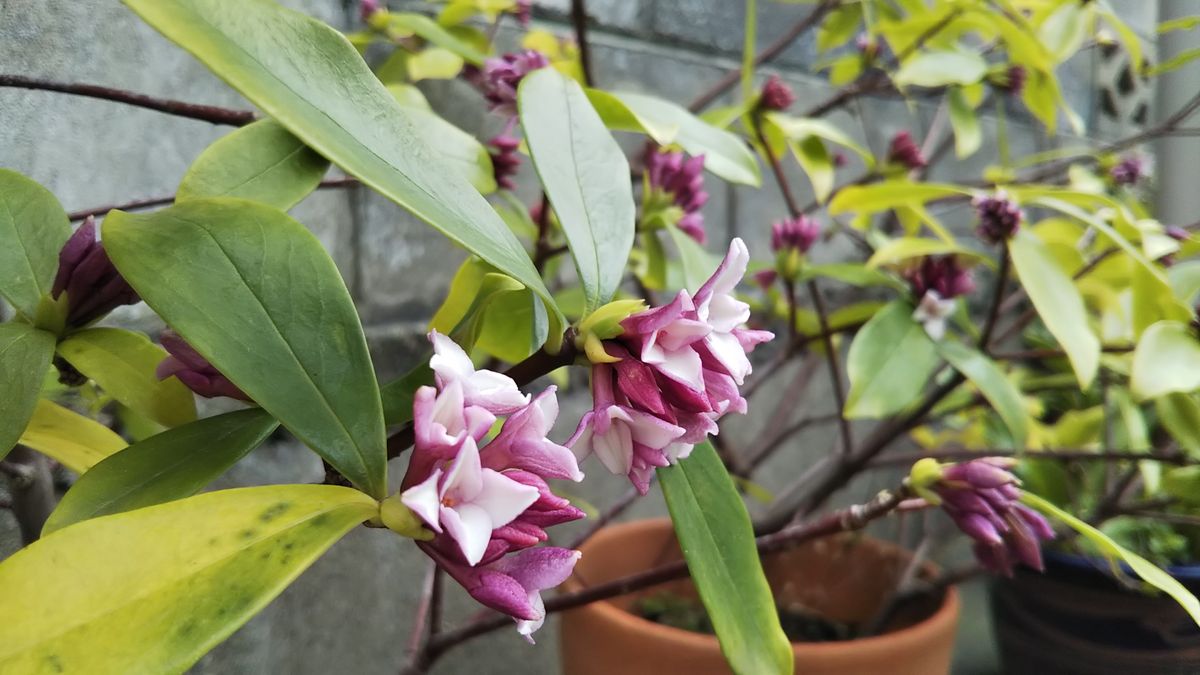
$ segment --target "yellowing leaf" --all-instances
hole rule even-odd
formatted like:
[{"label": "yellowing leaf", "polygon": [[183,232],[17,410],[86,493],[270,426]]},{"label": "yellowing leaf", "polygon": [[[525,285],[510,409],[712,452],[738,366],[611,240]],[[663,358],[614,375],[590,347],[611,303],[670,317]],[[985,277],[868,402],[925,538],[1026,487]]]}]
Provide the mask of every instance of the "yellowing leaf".
[{"label": "yellowing leaf", "polygon": [[0,614],[0,671],[7,673],[70,673],[109,674],[183,672],[272,600],[316,558],[353,527],[377,513],[377,504],[363,493],[346,487],[322,485],[287,485],[221,491],[75,524],[53,533],[0,564]]},{"label": "yellowing leaf", "polygon": [[1189,393],[1200,388],[1200,342],[1187,324],[1171,321],[1161,321],[1147,328],[1139,340],[1133,356],[1130,383],[1132,392],[1140,400],[1155,398],[1172,392]]},{"label": "yellowing leaf", "polygon": [[126,442],[114,432],[98,422],[42,398],[38,403],[30,422],[18,442],[51,457],[77,473],[83,473],[102,460],[126,447]]}]

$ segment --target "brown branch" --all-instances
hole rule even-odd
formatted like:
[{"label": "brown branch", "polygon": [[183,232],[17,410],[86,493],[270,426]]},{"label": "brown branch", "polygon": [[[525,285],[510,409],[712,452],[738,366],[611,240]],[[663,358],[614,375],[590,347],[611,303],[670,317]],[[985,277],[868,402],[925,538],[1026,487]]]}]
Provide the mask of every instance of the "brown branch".
[{"label": "brown branch", "polygon": [[985,457],[1012,457],[1024,459],[1043,459],[1063,461],[1099,461],[1103,462],[1126,461],[1153,461],[1178,466],[1199,465],[1200,461],[1195,460],[1183,454],[1157,454],[1120,450],[1056,449],[1003,449],[989,448],[977,449],[956,448],[923,452],[891,454],[874,460],[869,464],[873,468],[894,467],[910,465],[921,459],[932,458],[942,461],[970,460]]},{"label": "brown branch", "polygon": [[587,37],[587,17],[585,0],[571,0],[571,17],[575,38],[579,52],[580,63],[584,78],[585,86],[594,86],[595,81],[592,66],[589,43]]},{"label": "brown branch", "polygon": [[992,337],[997,323],[1004,297],[1004,292],[1009,278],[1011,263],[1011,257],[1006,243],[1004,243],[1000,256],[999,267],[990,310],[978,343],[979,349],[986,354],[988,353]]},{"label": "brown branch", "polygon": [[[786,528],[775,533],[758,537],[755,544],[760,555],[770,554],[837,533],[858,530],[896,509],[907,495],[904,489],[895,493],[884,491],[866,504],[856,505],[830,513],[818,519]],[[545,602],[546,614],[567,610],[630,593],[687,576],[688,569],[685,561],[680,560],[584,589],[560,595]],[[511,624],[511,618],[503,615],[491,615],[440,635],[430,641],[428,651],[431,661],[449,648],[471,639]]]},{"label": "brown branch", "polygon": [[[68,214],[70,221],[81,221],[90,216],[101,216],[113,210],[128,211],[140,210],[168,204],[175,202],[176,195],[163,196],[86,209]],[[351,187],[361,184],[357,179],[350,177],[341,177],[321,181],[318,185],[318,189],[325,189]]]},{"label": "brown branch", "polygon": [[65,83],[14,75],[0,74],[0,87],[19,88],[30,90],[49,91],[106,100],[157,111],[181,117],[199,120],[219,125],[243,126],[256,120],[256,114],[251,111],[231,109],[208,105],[195,104],[169,99],[163,99],[124,90],[96,85],[76,83]]},{"label": "brown branch", "polygon": [[[823,0],[820,4],[773,43],[762,50],[754,59],[754,65],[758,66],[773,60],[797,39],[813,27],[830,11],[839,4],[837,0]],[[721,78],[689,104],[688,109],[692,112],[698,112],[706,107],[739,82],[741,75],[741,67],[728,70]]]}]

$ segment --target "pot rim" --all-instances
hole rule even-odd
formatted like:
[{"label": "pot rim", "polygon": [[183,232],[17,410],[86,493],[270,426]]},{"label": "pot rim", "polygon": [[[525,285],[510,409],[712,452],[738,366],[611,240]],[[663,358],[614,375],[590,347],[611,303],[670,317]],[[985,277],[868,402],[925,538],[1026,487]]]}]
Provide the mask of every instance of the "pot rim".
[{"label": "pot rim", "polygon": [[[946,590],[941,606],[929,617],[913,625],[883,634],[849,640],[820,642],[790,642],[793,652],[813,654],[884,645],[893,642],[921,641],[945,629],[945,624],[956,622],[960,601],[957,586],[950,586]],[[695,632],[655,622],[618,607],[610,598],[572,609],[567,612],[587,612],[594,613],[609,623],[634,623],[639,632],[646,633],[664,641],[680,643],[696,648],[718,646],[718,638],[714,635]],[[670,518],[653,518],[608,525],[603,529],[611,532],[647,528],[670,527]],[[573,591],[588,588],[572,575],[561,587],[563,591]],[[881,545],[891,548],[900,548],[889,542],[865,537]],[[585,556],[590,540],[580,548]]]},{"label": "pot rim", "polygon": [[[1063,565],[1077,569],[1084,569],[1102,574],[1106,576],[1112,576],[1109,565],[1106,559],[1100,556],[1090,556],[1043,546],[1043,556],[1049,561],[1053,561]],[[1183,581],[1200,581],[1200,561],[1189,564],[1172,565],[1163,568],[1171,577]],[[1117,561],[1123,570],[1130,575],[1137,576],[1129,565],[1123,561]]]}]

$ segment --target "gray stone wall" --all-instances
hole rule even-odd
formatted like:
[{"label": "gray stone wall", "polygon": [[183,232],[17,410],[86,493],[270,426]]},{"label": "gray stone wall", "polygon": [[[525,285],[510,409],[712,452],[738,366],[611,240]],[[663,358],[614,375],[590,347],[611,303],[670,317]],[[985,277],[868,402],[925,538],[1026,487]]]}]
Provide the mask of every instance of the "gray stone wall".
[{"label": "gray stone wall", "polygon": [[[198,673],[395,673],[403,662],[411,611],[428,564],[415,548],[385,532],[358,529],[338,544],[260,615],[199,663]],[[51,189],[69,211],[170,194],[195,156],[228,129],[106,102],[41,92],[0,89],[0,165],[26,174]],[[425,327],[465,254],[389,201],[362,189],[319,191],[294,209],[294,216],[313,230],[328,248],[358,303],[382,379],[390,378],[411,366]],[[190,101],[240,107],[248,105],[184,52],[174,47],[113,0],[0,0],[0,72],[100,84]],[[735,0],[591,0],[594,69],[600,86],[649,92],[685,103],[738,62],[744,6]],[[549,622],[532,648],[508,630],[490,634],[447,656],[433,670],[438,673],[557,672],[556,622]],[[711,199],[705,213],[714,250],[736,235],[746,238],[754,252],[765,255],[769,224],[786,213],[776,188],[729,188],[710,178]],[[895,131],[911,127],[919,138],[934,116],[932,107],[882,100],[867,100],[832,119],[873,150],[880,151]],[[311,453],[285,440],[267,444],[222,479],[220,486],[313,481],[320,477],[320,464]],[[767,490],[781,490],[833,445],[832,427],[813,427],[762,468],[759,479]],[[477,94],[459,81],[423,87],[446,118],[484,138],[497,130],[499,122],[485,113]],[[1099,57],[1093,49],[1069,63],[1068,96],[1098,135],[1116,134],[1124,123],[1102,121],[1094,103]],[[820,101],[833,90],[810,70],[815,58],[814,40],[807,36],[788,49],[769,70],[784,75],[805,103]],[[732,448],[751,446],[769,422],[772,402],[792,399],[779,377],[755,416],[730,421],[724,430]],[[810,9],[802,5],[760,2],[760,40],[764,46]],[[358,13],[349,0],[284,0],[342,29],[353,27]],[[600,507],[616,500],[627,488],[596,465],[588,465],[590,478],[573,492]],[[568,0],[539,0],[535,17],[541,25],[566,36]],[[565,394],[559,435],[565,435],[587,405],[582,381],[574,381]],[[1016,155],[1051,143],[1016,116],[1011,133]],[[1120,2],[1142,36],[1153,35],[1154,2]],[[823,369],[803,406],[807,415],[828,412],[831,400]],[[448,622],[462,621],[476,606],[453,586],[448,595]],[[121,312],[113,321],[153,332],[158,326],[155,318],[137,308]],[[629,510],[629,519],[666,513],[656,491]],[[14,527],[7,514],[0,511],[0,556],[16,549]],[[938,170],[946,178],[982,169],[987,152],[975,159]],[[848,500],[889,484],[886,475],[865,477],[844,499]],[[850,249],[831,245],[817,255],[828,260],[846,256]],[[946,219],[965,227],[965,213],[947,212]],[[808,200],[807,181],[796,173],[801,199]],[[512,45],[516,34],[505,28],[499,39]],[[428,6],[415,0],[405,6]]]}]

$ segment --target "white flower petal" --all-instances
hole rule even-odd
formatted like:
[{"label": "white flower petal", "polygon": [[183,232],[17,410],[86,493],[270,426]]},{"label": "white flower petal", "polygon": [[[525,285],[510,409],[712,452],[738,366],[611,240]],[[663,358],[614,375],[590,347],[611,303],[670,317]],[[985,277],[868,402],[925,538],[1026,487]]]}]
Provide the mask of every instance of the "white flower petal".
[{"label": "white flower petal", "polygon": [[471,503],[482,508],[489,514],[493,529],[501,527],[511,522],[538,500],[540,491],[535,487],[519,483],[492,469],[482,469],[482,490]]},{"label": "white flower petal", "polygon": [[456,502],[469,502],[474,500],[483,489],[481,461],[476,443],[473,438],[467,436],[464,440],[459,451],[447,473],[445,483],[442,489],[442,496]]},{"label": "white flower petal", "polygon": [[463,380],[471,376],[475,371],[474,366],[469,357],[461,347],[450,338],[432,330],[429,336],[434,348],[434,354],[430,360],[430,367],[434,371],[439,387],[445,387],[450,381]]},{"label": "white flower petal", "polygon": [[452,508],[443,508],[441,515],[442,523],[448,533],[457,543],[469,565],[474,566],[482,559],[494,529],[488,513],[481,507],[471,504],[460,504]]},{"label": "white flower petal", "polygon": [[597,457],[610,472],[617,475],[627,475],[632,466],[633,456],[632,438],[629,427],[619,421],[610,425],[606,433],[593,433],[592,446]]},{"label": "white flower petal", "polygon": [[439,490],[439,481],[442,475],[441,469],[436,469],[426,480],[405,490],[401,495],[401,502],[419,516],[431,529],[439,533],[443,531],[439,521],[439,513],[441,506]]}]

